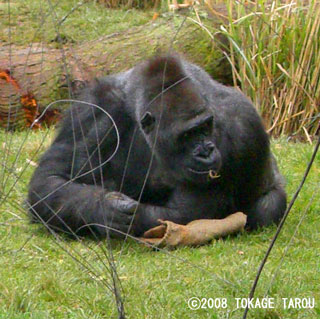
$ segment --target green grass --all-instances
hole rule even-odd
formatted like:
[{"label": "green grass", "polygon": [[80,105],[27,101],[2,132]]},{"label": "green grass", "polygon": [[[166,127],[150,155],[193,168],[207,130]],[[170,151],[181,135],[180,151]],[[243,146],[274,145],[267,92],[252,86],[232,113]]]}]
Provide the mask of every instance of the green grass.
[{"label": "green grass", "polygon": [[[123,289],[124,303],[128,318],[241,318],[243,310],[235,309],[235,298],[247,297],[258,266],[275,231],[275,227],[270,227],[250,234],[246,233],[225,239],[215,241],[208,245],[197,248],[180,248],[173,251],[155,252],[130,240],[124,244],[119,240],[112,240],[113,252]],[[71,318],[117,318],[113,298],[109,291],[101,284],[110,277],[102,265],[108,263],[101,250],[105,245],[104,241],[98,245],[95,241],[87,240],[82,242],[63,240],[60,244],[91,264],[97,273],[96,279],[86,271],[62,249],[58,246],[56,241],[38,225],[30,225],[26,219],[22,202],[26,195],[28,181],[34,168],[29,166],[0,208],[0,319]],[[272,318],[320,318],[320,292],[318,288],[320,280],[320,251],[319,246],[320,210],[319,191],[320,155],[318,155],[309,177],[291,213],[268,261],[256,291],[256,296],[262,298],[266,293],[277,301],[274,309],[256,309],[250,311],[249,318],[263,319]],[[280,167],[287,181],[287,189],[290,199],[299,183],[314,148],[307,144],[286,142],[284,139],[274,140],[272,145]],[[22,152],[11,172],[20,174],[28,159],[37,160],[38,155],[34,156],[43,136],[48,146],[53,131],[31,132],[24,143],[26,132],[5,135],[3,130],[0,134],[1,157],[8,153],[7,161],[2,157],[1,162],[10,167],[15,160],[19,147],[23,144]],[[228,309],[203,309],[192,312],[187,306],[187,300],[192,296],[212,298],[227,298]],[[314,297],[316,301],[316,309],[283,309],[280,302],[282,297]],[[6,192],[14,182],[14,175],[0,167],[0,184],[7,178]],[[296,226],[306,210],[306,216],[292,239]],[[281,258],[292,237],[291,243],[283,260]],[[270,287],[271,280],[275,270],[278,274]],[[4,151],[10,146],[9,152]]]},{"label": "green grass", "polygon": [[[52,1],[46,1],[30,0],[28,1],[18,0],[10,4],[10,10],[7,3],[0,3],[0,41],[13,43],[16,45],[24,45],[28,46],[33,42],[41,42],[47,45],[54,45],[58,30],[61,37],[70,42],[81,42],[96,39],[99,37],[123,31],[135,26],[142,25],[151,20],[153,12],[133,9],[128,10],[114,9],[109,9],[102,5],[93,1],[88,1],[84,5],[77,7],[78,1],[74,0]],[[73,12],[72,8],[77,8]]]},{"label": "green grass", "polygon": [[[27,160],[37,161],[39,153],[43,151],[41,139],[48,145],[53,131],[31,132],[24,144],[25,132],[11,134],[0,131],[0,162],[7,167],[0,166],[0,193],[5,194],[11,189],[10,194],[0,206],[0,319],[91,318],[117,318],[112,294],[102,284],[110,278],[104,266],[108,262],[103,254],[104,243],[98,244],[90,239],[80,242],[63,240],[60,248],[54,238],[38,226],[29,224],[22,204],[27,192],[27,185],[34,167],[27,165]],[[116,240],[112,240],[113,252],[123,289],[124,303],[128,318],[138,319],[143,318],[241,318],[243,310],[236,309],[234,298],[247,297],[257,269],[275,231],[275,226],[249,234],[244,233],[197,248],[180,248],[176,250],[159,252],[153,251],[130,240],[124,244]],[[290,318],[320,318],[320,250],[319,246],[320,210],[319,192],[320,160],[319,154],[309,177],[290,215],[269,259],[258,286],[256,296],[261,298],[266,294],[276,299],[276,307],[272,309],[250,310],[249,318],[263,319]],[[235,82],[240,82],[243,90],[267,110],[267,101],[274,107],[288,101],[284,90],[293,89],[291,95],[303,106],[305,96],[300,94],[294,78],[304,81],[304,77],[296,78],[303,39],[307,37],[307,22],[319,17],[319,10],[303,19],[305,13],[314,11],[302,9],[294,11],[285,21],[281,15],[286,10],[278,10],[279,17],[265,11],[260,15],[245,16],[241,11],[241,23],[230,24],[225,34],[234,40],[229,47],[238,63],[241,74],[234,71]],[[53,2],[56,16],[51,14],[50,6],[47,1],[31,0],[27,1],[17,0],[10,3],[10,22],[8,18],[8,4],[1,2],[0,7],[0,42],[29,46],[33,41],[55,46],[57,24],[79,1],[67,0]],[[143,11],[106,9],[94,1],[88,1],[85,5],[76,10],[61,24],[59,31],[69,41],[79,43],[124,30],[136,25],[142,25],[151,20],[152,13]],[[278,138],[272,145],[280,167],[287,181],[287,189],[290,200],[297,187],[312,153],[312,146],[300,143],[290,143]],[[192,296],[212,298],[228,298],[228,308],[191,311],[187,306],[187,300]],[[286,297],[315,297],[317,309],[283,309],[279,300]],[[316,98],[318,94],[317,67],[315,61],[320,55],[312,55],[313,59],[308,65],[311,69],[308,75],[316,90],[306,87]],[[93,277],[65,252],[63,248],[90,264],[97,276]],[[294,63],[286,60],[288,53],[283,49],[295,44],[300,41],[296,48]],[[270,89],[267,75],[269,68],[272,72],[272,84],[275,88]],[[277,63],[289,70],[288,76],[278,67]],[[256,38],[261,45],[257,48],[250,43]],[[318,52],[320,47],[316,45],[307,52]],[[258,91],[253,95],[249,81]],[[256,69],[251,74],[247,61]],[[267,24],[272,17],[272,28],[265,28]],[[282,28],[285,22],[290,22],[290,28]],[[304,215],[303,221],[296,231],[296,226]],[[235,44],[244,49],[236,52]],[[21,154],[17,159],[17,153],[22,144]],[[254,29],[250,38],[250,26]],[[273,100],[274,90],[278,94]],[[277,276],[271,281],[275,271]]]}]

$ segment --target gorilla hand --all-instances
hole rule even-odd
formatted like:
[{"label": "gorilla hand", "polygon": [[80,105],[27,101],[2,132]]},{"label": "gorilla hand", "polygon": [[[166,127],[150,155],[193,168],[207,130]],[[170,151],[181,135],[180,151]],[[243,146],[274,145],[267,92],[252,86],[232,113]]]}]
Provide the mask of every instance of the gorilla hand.
[{"label": "gorilla hand", "polygon": [[[121,237],[125,234],[129,232],[132,224],[132,220],[136,211],[138,207],[138,202],[123,194],[119,192],[110,192],[105,195],[105,199],[107,204],[106,211],[107,209],[107,216],[103,220],[102,224],[106,226],[110,229],[110,235],[113,237]],[[103,231],[106,232],[106,230]]]}]

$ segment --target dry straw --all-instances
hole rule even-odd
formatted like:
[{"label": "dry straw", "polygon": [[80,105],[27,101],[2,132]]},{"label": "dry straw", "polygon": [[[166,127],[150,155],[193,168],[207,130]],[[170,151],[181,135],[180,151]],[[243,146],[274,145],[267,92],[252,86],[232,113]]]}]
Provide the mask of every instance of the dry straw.
[{"label": "dry straw", "polygon": [[[320,116],[320,2],[316,1],[224,1],[227,11],[225,19],[221,19],[221,24],[212,31],[212,35],[223,34],[228,40],[229,47],[223,50],[232,67],[234,85],[239,86],[253,101],[263,116],[267,128],[275,137],[281,134],[292,135],[305,135],[309,141],[316,132]],[[207,8],[215,15],[215,6],[217,1],[213,3],[207,2]]]}]

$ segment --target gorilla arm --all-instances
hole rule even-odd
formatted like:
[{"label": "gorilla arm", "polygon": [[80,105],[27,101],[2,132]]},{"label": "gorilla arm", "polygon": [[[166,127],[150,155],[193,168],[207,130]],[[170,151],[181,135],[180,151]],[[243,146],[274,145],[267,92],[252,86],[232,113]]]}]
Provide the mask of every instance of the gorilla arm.
[{"label": "gorilla arm", "polygon": [[[113,176],[108,168],[108,163],[102,163],[102,159],[108,160],[116,148],[117,137],[113,125],[107,116],[97,108],[82,107],[81,103],[72,106],[69,110],[54,142],[42,157],[40,162],[30,182],[28,199],[29,209],[33,221],[43,223],[50,228],[74,234],[90,233],[94,232],[99,236],[106,236],[108,228],[126,233],[131,223],[132,217],[137,203],[128,200],[128,206],[119,206],[117,202],[108,198],[108,192],[115,190]],[[100,102],[94,99],[95,94],[90,91],[84,96],[83,100],[102,105],[108,105],[110,109],[122,110],[122,100],[116,96],[113,89],[106,86],[103,91],[103,98]],[[113,118],[117,118],[118,114],[114,112]],[[92,90],[102,90],[98,87]],[[115,235],[120,233],[115,231]]]},{"label": "gorilla arm", "polygon": [[66,168],[61,156],[61,152],[67,154],[71,146],[68,145],[55,144],[44,156],[31,181],[29,189],[29,196],[28,200],[30,213],[33,215],[33,221],[40,222],[53,229],[67,232],[71,234],[78,234],[94,232],[99,236],[106,236],[108,227],[126,233],[132,220],[133,213],[136,207],[135,203],[128,201],[128,205],[124,206],[119,206],[118,202],[109,197],[108,191],[100,186],[81,183],[76,180],[71,179],[65,169]]}]

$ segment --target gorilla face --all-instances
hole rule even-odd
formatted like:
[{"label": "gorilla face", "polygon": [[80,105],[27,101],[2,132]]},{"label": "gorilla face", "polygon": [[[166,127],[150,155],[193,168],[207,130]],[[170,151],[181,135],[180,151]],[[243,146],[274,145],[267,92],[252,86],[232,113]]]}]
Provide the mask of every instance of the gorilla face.
[{"label": "gorilla face", "polygon": [[203,86],[197,81],[188,76],[179,60],[173,57],[152,60],[142,66],[140,78],[147,79],[141,85],[144,89],[137,111],[139,110],[138,119],[149,147],[154,151],[154,156],[174,179],[179,182],[206,183],[211,179],[217,178],[221,165],[221,155],[216,146],[214,131],[214,113],[206,94],[203,90]]},{"label": "gorilla face", "polygon": [[[181,87],[177,87],[163,97],[162,102],[162,106],[163,110],[161,116],[157,117],[152,114],[152,108],[146,112],[141,121],[141,126],[146,135],[149,145],[154,145],[153,141],[157,141],[155,145],[155,156],[160,161],[162,166],[167,167],[167,171],[179,181],[186,181],[194,183],[206,183],[212,179],[220,177],[218,174],[221,167],[221,156],[219,151],[216,146],[214,136],[214,116],[209,107],[204,105],[204,100],[193,91],[190,87],[190,83],[184,83]],[[179,96],[190,94],[186,99],[179,99]],[[158,104],[155,109],[161,109]],[[187,111],[192,109],[192,113]]]},{"label": "gorilla face", "polygon": [[[183,150],[182,154],[184,157],[180,163],[183,164],[175,168],[181,171],[183,177],[188,180],[201,183],[209,180],[208,177],[213,178],[217,177],[221,166],[221,155],[215,144],[213,134],[213,115],[207,114],[203,114],[202,116],[188,125],[186,125],[176,139],[176,149],[182,146]],[[176,158],[173,163],[178,163]]]}]

